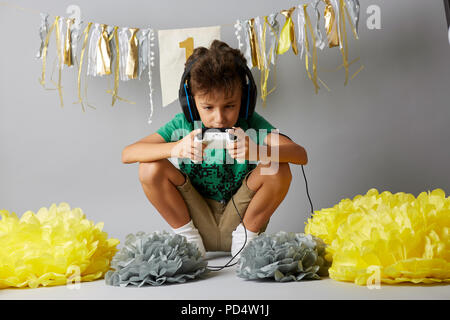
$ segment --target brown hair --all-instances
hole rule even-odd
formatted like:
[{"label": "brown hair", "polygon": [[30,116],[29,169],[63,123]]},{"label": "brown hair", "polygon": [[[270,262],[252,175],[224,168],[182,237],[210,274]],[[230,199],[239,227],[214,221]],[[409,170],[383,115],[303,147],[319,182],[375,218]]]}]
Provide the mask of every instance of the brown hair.
[{"label": "brown hair", "polygon": [[200,92],[207,94],[214,90],[224,90],[226,96],[232,95],[236,86],[245,84],[245,72],[240,68],[236,62],[236,58],[241,59],[245,65],[247,61],[240,50],[232,48],[224,42],[215,39],[211,44],[209,49],[202,47],[197,47],[193,52],[186,62],[186,66],[195,61],[190,71],[190,78],[189,83],[192,94]]}]

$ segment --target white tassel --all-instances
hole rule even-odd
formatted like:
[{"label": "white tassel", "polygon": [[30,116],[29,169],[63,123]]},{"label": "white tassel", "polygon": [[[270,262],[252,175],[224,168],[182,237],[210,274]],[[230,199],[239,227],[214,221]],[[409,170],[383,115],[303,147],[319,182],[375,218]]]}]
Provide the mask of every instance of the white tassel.
[{"label": "white tassel", "polygon": [[149,29],[148,36],[149,40],[147,42],[148,51],[147,51],[149,55],[148,58],[148,68],[149,90],[150,113],[148,120],[148,124],[152,124],[153,108],[153,98],[152,77],[152,70],[151,70],[154,65],[154,60],[155,60],[153,48],[155,44],[154,45],[155,38],[154,31],[153,29]]},{"label": "white tassel", "polygon": [[138,39],[138,46],[139,56],[138,69],[139,67],[138,74],[138,79],[140,80],[143,73],[148,66],[148,62],[149,56],[148,52],[149,48],[148,44],[149,38],[149,29],[141,29],[138,33],[137,37]]},{"label": "white tassel", "polygon": [[316,15],[316,24],[315,29],[316,43],[316,47],[320,49],[321,50],[323,50],[326,45],[326,43],[323,39],[322,33],[321,33],[319,24],[320,20],[320,14],[318,6],[321,1],[322,0],[316,0],[314,4],[314,7]]},{"label": "white tassel", "polygon": [[298,45],[300,48],[300,59],[303,59],[303,55],[305,50],[305,32],[304,28],[305,24],[305,20],[303,8],[303,5],[299,5],[297,10],[298,16],[297,14],[298,29]]},{"label": "white tassel", "polygon": [[96,68],[97,62],[97,55],[96,57],[97,49],[97,45],[99,40],[100,34],[100,25],[97,23],[95,23],[94,27],[91,33],[91,36],[89,42],[88,62],[87,69],[87,75],[93,76],[97,76]]},{"label": "white tassel", "polygon": [[42,52],[45,45],[45,40],[47,36],[49,28],[48,21],[48,17],[50,16],[46,13],[40,13],[41,18],[41,22],[39,30],[40,39],[41,39],[40,47],[37,53],[36,54],[36,58],[38,59],[42,59]]},{"label": "white tassel", "polygon": [[276,18],[277,18],[278,13],[272,13],[274,14],[270,14],[267,18],[267,21],[271,27],[268,33],[270,41],[269,42],[269,50],[267,53],[267,57],[271,57],[271,62],[274,66],[275,65],[276,57],[276,51],[278,43],[279,31],[279,24]]},{"label": "white tassel", "polygon": [[120,80],[124,81],[128,81],[129,79],[126,73],[127,59],[128,53],[129,31],[129,30],[126,26],[119,31],[119,51],[120,57],[119,68]]},{"label": "white tassel", "polygon": [[238,41],[238,49],[242,51],[241,49],[243,46],[242,40],[241,39],[242,25],[240,20],[237,20],[234,26],[236,30],[235,29],[235,34]]},{"label": "white tassel", "polygon": [[251,52],[250,33],[251,32],[250,29],[249,20],[247,20],[242,23],[244,31],[245,39],[245,46],[246,46],[245,50],[244,55],[247,61],[247,66],[248,66],[250,70],[253,66],[252,56]]}]

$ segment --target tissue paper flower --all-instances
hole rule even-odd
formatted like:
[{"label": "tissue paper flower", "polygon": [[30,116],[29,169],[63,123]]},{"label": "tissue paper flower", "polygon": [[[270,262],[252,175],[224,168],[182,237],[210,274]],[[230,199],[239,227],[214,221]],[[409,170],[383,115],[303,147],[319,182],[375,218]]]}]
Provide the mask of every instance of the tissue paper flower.
[{"label": "tissue paper flower", "polygon": [[52,204],[49,209],[43,207],[35,214],[31,211],[26,211],[20,219],[16,215],[5,210],[0,210],[1,219],[0,224],[0,288],[15,287],[30,287],[63,285],[80,281],[91,281],[102,277],[109,268],[110,261],[117,251],[116,246],[120,242],[116,239],[107,239],[107,233],[102,231],[103,223],[95,224],[87,219],[80,208],[71,209],[67,203],[60,203],[59,206]]},{"label": "tissue paper flower", "polygon": [[128,285],[132,285],[140,287],[145,284],[157,286],[167,283],[183,283],[187,280],[196,278],[207,272],[207,262],[202,258],[201,254],[196,245],[188,242],[184,236],[176,235],[163,231],[149,234],[142,232],[135,234],[128,234],[126,238],[125,245],[114,257],[111,263],[111,267],[116,271],[108,271],[105,277],[106,284],[116,286],[124,287]]},{"label": "tissue paper flower", "polygon": [[256,279],[274,278],[278,282],[297,281],[304,279],[320,279],[320,276],[326,276],[329,262],[324,259],[325,249],[326,245],[322,240],[316,237],[300,233],[286,232],[282,231],[272,235],[268,235],[263,233],[248,243],[241,253],[237,275],[242,278],[251,280]]},{"label": "tissue paper flower", "polygon": [[327,255],[332,256],[333,263],[329,270],[330,277],[336,280],[345,281],[353,281],[357,284],[364,285],[372,281],[377,281],[387,283],[398,283],[402,282],[423,283],[450,282],[450,197],[446,198],[444,190],[438,189],[428,192],[422,192],[416,199],[413,195],[401,192],[395,194],[385,191],[380,194],[376,189],[371,189],[364,196],[358,195],[352,200],[346,198],[332,208],[327,208],[316,212],[308,221],[304,232],[322,238],[328,244]]}]

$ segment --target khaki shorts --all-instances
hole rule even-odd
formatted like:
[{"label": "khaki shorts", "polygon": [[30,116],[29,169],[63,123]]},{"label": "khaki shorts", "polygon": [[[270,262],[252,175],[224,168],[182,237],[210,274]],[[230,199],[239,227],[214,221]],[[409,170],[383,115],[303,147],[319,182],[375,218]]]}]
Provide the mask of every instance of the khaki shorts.
[{"label": "khaki shorts", "polygon": [[[193,186],[188,176],[184,173],[179,171],[185,176],[186,180],[184,184],[180,186],[176,186],[186,203],[191,219],[201,235],[206,251],[231,251],[231,234],[242,221],[235,208],[231,199],[226,203],[222,203],[213,199],[203,197]],[[247,183],[247,179],[252,169],[244,178],[241,186],[233,196],[234,202],[242,218],[244,217],[247,208],[251,200],[256,192],[248,188]],[[259,233],[266,231],[269,220],[261,229]]]}]

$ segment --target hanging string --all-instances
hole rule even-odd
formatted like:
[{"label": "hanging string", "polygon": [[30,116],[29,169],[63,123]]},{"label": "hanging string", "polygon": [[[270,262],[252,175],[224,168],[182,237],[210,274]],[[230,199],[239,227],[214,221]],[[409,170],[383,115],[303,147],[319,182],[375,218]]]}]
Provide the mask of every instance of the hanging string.
[{"label": "hanging string", "polygon": [[57,15],[55,19],[55,25],[54,23],[55,28],[56,44],[57,48],[58,66],[58,82],[53,84],[55,84],[59,94],[61,107],[64,107],[62,93],[61,79],[61,75],[63,60],[63,55],[61,45],[62,47],[61,36],[61,32],[59,21],[61,18]]},{"label": "hanging string", "polygon": [[[337,2],[341,0],[335,0],[336,8],[330,3],[330,0],[322,0],[325,5],[324,15],[325,19],[325,29],[326,27],[330,47],[340,46],[340,50],[343,58],[343,63],[333,69],[320,68],[320,72],[335,72],[344,67],[348,70],[349,67],[360,60],[359,53],[358,57],[349,62],[348,61],[348,48],[345,50],[346,32],[346,30],[342,30],[343,25],[345,28],[345,21],[341,22],[342,19],[341,14],[347,14],[348,19],[355,39],[358,40],[359,38],[357,34],[356,26],[353,24],[347,5],[343,2]],[[360,65],[359,69],[349,78],[352,80],[366,67],[364,65]],[[340,12],[343,6],[345,13]],[[342,40],[342,34],[344,34],[345,38]],[[358,53],[360,52],[359,46],[357,48]],[[336,22],[336,17],[338,18],[338,22]]]},{"label": "hanging string", "polygon": [[[120,55],[119,44],[118,29],[119,27],[115,26],[111,36],[109,39],[110,41],[113,37],[114,38],[115,48],[115,60],[114,81],[114,86],[113,90],[110,89],[106,91],[108,93],[112,95],[112,102],[111,106],[114,106],[115,102],[118,100],[131,104],[135,104],[136,103],[132,101],[118,96],[119,77]],[[109,82],[109,77],[108,80]]]},{"label": "hanging string", "polygon": [[[67,31],[65,43],[61,43],[65,35],[61,33],[60,16],[56,16],[54,23],[50,27],[46,35],[41,55],[42,63],[42,73],[39,82],[46,90],[58,90],[61,106],[63,106],[61,79],[61,70],[64,64],[68,66],[72,65],[69,42],[70,31],[69,30],[73,20],[67,20]],[[363,64],[350,78],[349,73],[349,67],[354,63],[360,60],[359,57],[349,62],[348,59],[348,41],[346,31],[346,16],[348,20],[354,36],[358,40],[357,30],[346,4],[344,0],[333,0],[337,3],[339,14],[338,26],[339,30],[340,49],[343,61],[341,65],[336,68],[336,71],[344,67],[345,71],[345,85],[359,74],[364,68]],[[57,47],[58,69],[58,81],[55,88],[46,88],[46,69],[48,50],[48,46],[51,35],[55,28],[55,34]],[[319,81],[329,90],[325,83],[317,76],[317,53],[315,49],[315,45],[316,39],[308,16],[305,26],[305,32],[308,28],[311,32],[312,44],[306,38],[306,46],[312,50],[312,75],[309,70],[308,53],[306,56],[306,67],[309,78],[313,81],[316,93],[319,87],[316,81]],[[92,23],[89,23],[89,29],[84,31],[85,37],[81,56],[81,60],[78,69],[78,101],[74,102],[82,105],[83,112],[85,110],[81,94],[81,71],[83,64],[87,38]],[[34,9],[20,6],[4,1],[0,1],[0,5],[7,6],[23,11],[26,11],[42,15],[42,12]],[[115,75],[114,84],[114,89],[106,91],[113,96],[112,106],[117,99],[132,104],[136,103],[117,96],[118,83]],[[265,87],[264,94],[265,97],[275,89],[275,87],[267,93],[267,84],[268,70],[263,70],[262,77],[262,83]],[[290,21],[291,35],[295,39],[291,39],[291,44],[296,55],[296,47],[295,32],[292,32],[293,23]],[[289,10],[282,10],[281,13],[285,15],[287,21],[293,8]],[[107,61],[104,61],[103,50],[101,50],[101,61],[104,67]],[[221,24],[220,27],[235,27],[235,24]],[[85,97],[87,92],[87,81],[85,81]],[[255,60],[261,62],[261,58],[255,57]],[[254,48],[262,44],[254,43]],[[276,80],[276,69],[274,69],[274,76]],[[133,78],[137,70],[135,65],[134,72]],[[264,29],[266,29],[266,21],[264,21]],[[151,115],[153,112],[153,107],[151,104]],[[107,75],[109,70],[103,70]],[[267,44],[263,43],[264,49]],[[258,68],[262,69],[259,63]],[[110,40],[115,35],[111,35]],[[88,104],[91,108],[96,108]],[[76,61],[77,57],[73,57]],[[254,20],[250,19],[251,23]],[[255,51],[260,53],[260,50]],[[119,59],[117,54],[116,59]],[[355,14],[352,12],[354,18]]]},{"label": "hanging string", "polygon": [[45,39],[44,46],[42,50],[42,72],[41,77],[39,80],[40,84],[45,88],[45,83],[46,69],[47,57],[48,45],[51,34],[57,22],[58,17],[57,16],[54,22],[48,31],[48,32]]},{"label": "hanging string", "polygon": [[[309,16],[307,12],[307,4],[304,4],[303,7],[305,19],[305,47],[306,51],[305,56],[305,66],[308,76],[314,85],[316,94],[318,93],[319,87],[317,83],[317,55],[316,40],[314,32]],[[308,33],[307,31],[309,27],[312,40],[312,56],[313,76],[309,69],[309,58],[310,54],[309,50],[310,46],[308,37]]]}]

